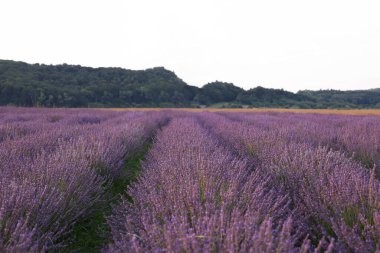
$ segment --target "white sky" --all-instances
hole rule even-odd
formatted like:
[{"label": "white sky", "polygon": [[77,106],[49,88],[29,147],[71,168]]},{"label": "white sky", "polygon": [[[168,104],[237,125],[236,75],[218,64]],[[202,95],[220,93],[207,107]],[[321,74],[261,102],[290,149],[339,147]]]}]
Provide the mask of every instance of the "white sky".
[{"label": "white sky", "polygon": [[363,89],[380,87],[380,1],[376,0],[259,0],[109,0],[0,0],[0,59],[18,60],[33,63],[58,64],[63,63],[97,67],[102,66],[106,67],[111,66],[132,69],[143,69],[159,66],[172,70],[187,83],[199,86],[215,80],[230,82],[246,89],[261,85],[265,87],[280,88],[293,91],[301,89]]}]

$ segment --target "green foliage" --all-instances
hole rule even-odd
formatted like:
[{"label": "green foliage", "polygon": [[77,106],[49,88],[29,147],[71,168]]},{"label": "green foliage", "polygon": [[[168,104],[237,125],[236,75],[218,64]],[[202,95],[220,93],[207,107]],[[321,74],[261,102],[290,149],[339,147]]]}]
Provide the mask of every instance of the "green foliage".
[{"label": "green foliage", "polygon": [[132,201],[127,194],[127,187],[136,180],[141,166],[141,162],[150,148],[152,144],[151,142],[145,145],[142,150],[139,151],[126,159],[124,165],[125,173],[118,178],[114,179],[110,185],[107,185],[107,198],[111,201],[106,201],[99,205],[93,208],[93,212],[91,216],[77,223],[73,229],[73,234],[76,239],[73,244],[69,245],[69,251],[84,252],[100,252],[100,250],[108,241],[108,237],[110,232],[107,224],[106,223],[106,217],[112,214],[112,206],[118,202],[121,195]]},{"label": "green foliage", "polygon": [[370,90],[361,90],[349,91],[329,90],[311,91],[307,90],[303,91],[299,91],[297,94],[306,96],[307,97],[312,97],[319,106],[321,108],[348,108],[346,109],[355,108],[380,108],[380,89],[372,89]]},{"label": "green foliage", "polygon": [[172,72],[160,67],[156,68],[139,71],[135,71],[118,68],[92,68],[77,66],[65,65],[67,64],[53,66],[36,64],[32,65],[20,62],[8,61],[0,60],[0,105],[38,106],[51,107],[133,107],[137,105],[154,106],[158,106],[162,103],[170,103],[176,106],[188,106],[193,99],[198,88],[187,85]]},{"label": "green foliage", "polygon": [[216,81],[216,82],[209,83],[203,86],[198,93],[194,99],[197,102],[201,104],[207,104],[207,105],[216,103],[227,102],[231,102],[236,101],[236,98],[239,94],[244,92],[244,90],[238,87],[237,87],[230,83],[225,83]]},{"label": "green foliage", "polygon": [[30,64],[12,61],[0,60],[0,105],[7,105],[45,107],[194,107],[205,106],[219,108],[254,107],[287,108],[380,108],[380,88],[366,91],[340,91],[332,90],[310,91],[306,90],[294,93],[279,89],[267,89],[260,86],[246,91],[232,84],[218,81],[206,84],[201,88],[188,85],[172,72],[160,67],[144,70],[130,70],[118,68],[92,68],[75,65],[56,65]]}]

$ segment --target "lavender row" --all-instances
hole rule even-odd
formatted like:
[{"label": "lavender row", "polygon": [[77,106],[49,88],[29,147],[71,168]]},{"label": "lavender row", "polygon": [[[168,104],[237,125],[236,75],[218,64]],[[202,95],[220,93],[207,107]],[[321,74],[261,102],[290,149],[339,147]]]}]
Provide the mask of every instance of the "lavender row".
[{"label": "lavender row", "polygon": [[91,214],[92,208],[104,198],[104,192],[108,182],[121,173],[123,163],[126,158],[145,144],[167,117],[160,113],[120,113],[99,111],[77,110],[57,111],[17,109],[18,114],[7,110],[0,115],[0,126],[4,128],[5,124],[11,130],[13,125],[19,126],[21,122],[30,122],[20,127],[25,130],[23,134],[17,136],[11,134],[2,139],[0,148],[0,252],[37,252],[54,251],[65,246],[68,242],[71,229],[76,222],[83,217]]},{"label": "lavender row", "polygon": [[[264,114],[260,113],[221,113],[225,116],[235,121],[249,123],[253,128],[265,130],[271,129],[272,134],[292,142],[306,143],[315,146],[322,146],[343,152],[360,162],[367,168],[372,169],[375,165],[380,165],[380,117],[376,116],[330,115],[307,114],[285,113],[269,113]],[[378,175],[380,175],[380,167],[378,166]]]},{"label": "lavender row", "polygon": [[[173,120],[157,137],[156,141],[147,158],[138,181],[127,190],[132,199],[132,203],[124,199],[108,220],[112,233],[112,242],[103,252],[307,252],[311,249],[310,240],[299,237],[292,220],[292,213],[289,206],[290,200],[281,188],[272,186],[270,177],[261,171],[251,167],[247,159],[239,159],[228,149],[224,147],[198,123],[194,117],[181,117]],[[331,251],[333,243],[321,241],[318,249],[324,248]]]},{"label": "lavender row", "polygon": [[[349,251],[358,252],[378,252],[380,245],[380,185],[375,176],[375,170],[370,171],[344,153],[328,149],[329,145],[315,145],[310,137],[304,132],[304,140],[300,141],[300,136],[294,139],[294,125],[303,124],[294,120],[290,122],[277,117],[271,122],[271,116],[257,115],[257,122],[254,115],[249,115],[251,122],[236,119],[237,115],[227,115],[227,118],[216,114],[208,114],[201,117],[203,124],[218,136],[225,145],[231,147],[236,153],[243,157],[250,157],[251,162],[271,175],[273,185],[280,185],[284,187],[291,200],[290,206],[295,210],[298,215],[297,220],[301,222],[300,228],[302,233],[308,234],[315,243],[321,237],[336,239],[335,250],[345,252]],[[323,131],[323,126],[320,126],[319,133]]]}]

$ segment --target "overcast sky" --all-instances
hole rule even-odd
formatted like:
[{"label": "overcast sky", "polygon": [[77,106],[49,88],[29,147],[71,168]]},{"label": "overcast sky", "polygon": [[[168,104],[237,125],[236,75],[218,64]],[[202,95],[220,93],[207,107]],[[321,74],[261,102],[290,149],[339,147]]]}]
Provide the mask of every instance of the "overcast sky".
[{"label": "overcast sky", "polygon": [[199,86],[215,80],[230,82],[247,89],[260,85],[265,87],[280,88],[293,91],[304,89],[363,89],[380,87],[380,1],[359,0],[355,1],[345,0],[202,0],[102,0],[0,0],[0,59],[9,59],[36,63],[55,64],[66,63],[97,67],[102,66],[106,67],[111,66],[132,69],[143,69],[159,66],[172,70],[187,83]]}]

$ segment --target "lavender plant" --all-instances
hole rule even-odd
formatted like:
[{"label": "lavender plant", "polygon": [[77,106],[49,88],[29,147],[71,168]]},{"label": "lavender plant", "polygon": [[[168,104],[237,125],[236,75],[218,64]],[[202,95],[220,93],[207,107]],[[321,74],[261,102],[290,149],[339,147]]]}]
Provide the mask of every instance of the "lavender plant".
[{"label": "lavender plant", "polygon": [[[283,185],[288,193],[291,200],[291,206],[298,214],[297,220],[303,222],[304,233],[309,233],[314,242],[322,236],[337,238],[334,249],[343,251],[366,252],[375,252],[379,246],[379,228],[377,219],[379,208],[379,183],[375,176],[374,170],[370,171],[357,162],[352,160],[347,153],[340,151],[334,151],[330,145],[316,144],[312,138],[306,136],[303,140],[295,136],[291,125],[286,125],[286,120],[282,121],[277,118],[272,123],[269,116],[266,122],[259,114],[257,121],[253,121],[255,115],[250,115],[252,122],[247,122],[234,115],[230,119],[212,114],[203,117],[204,124],[211,129],[240,155],[250,157],[259,167],[269,172],[273,179],[273,183]],[[223,126],[219,124],[223,121]]]},{"label": "lavender plant", "polygon": [[171,120],[155,138],[153,147],[148,153],[137,181],[126,189],[129,196],[122,198],[107,221],[111,231],[111,242],[103,248],[104,252],[342,252],[380,252],[380,192],[379,171],[376,166],[380,161],[380,119],[376,116],[320,115],[285,113],[193,113],[181,111],[121,111],[70,109],[46,109],[0,108],[0,252],[49,252],[61,250],[72,240],[71,232],[76,223],[90,216],[97,205],[107,200],[105,193],[110,183],[125,175],[124,162],[144,147],[161,127]]},{"label": "lavender plant", "polygon": [[[70,233],[73,226],[81,219],[91,214],[93,207],[103,200],[106,182],[120,174],[124,160],[131,154],[144,145],[157,128],[168,118],[160,113],[141,112],[121,113],[100,111],[74,110],[43,110],[15,109],[6,111],[0,118],[0,129],[4,129],[0,145],[0,251],[15,252],[36,252],[55,251],[66,246],[70,239]],[[14,111],[20,112],[17,116]]]},{"label": "lavender plant", "polygon": [[210,252],[254,252],[258,250],[265,252],[292,251],[297,252],[302,249],[295,247],[296,240],[291,223],[287,196],[269,187],[268,178],[249,166],[246,160],[237,158],[227,149],[221,146],[193,118],[175,119],[157,138],[144,166],[140,179],[127,191],[133,200],[133,204],[124,199],[121,205],[115,208],[114,214],[108,219],[112,231],[113,243],[109,245],[105,252]]}]

